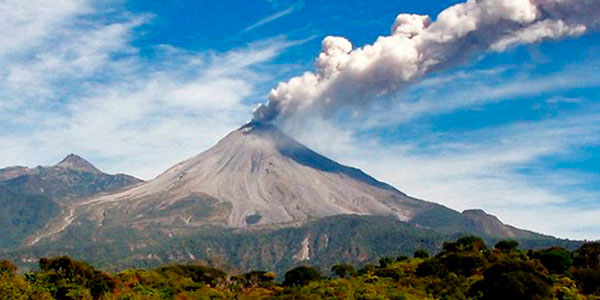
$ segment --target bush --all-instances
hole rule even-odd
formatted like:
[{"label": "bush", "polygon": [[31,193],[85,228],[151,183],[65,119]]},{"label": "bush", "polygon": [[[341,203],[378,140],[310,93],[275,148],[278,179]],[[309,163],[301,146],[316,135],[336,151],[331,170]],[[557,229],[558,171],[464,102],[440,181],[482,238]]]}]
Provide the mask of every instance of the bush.
[{"label": "bush", "polygon": [[501,240],[495,244],[495,248],[505,253],[509,253],[518,249],[519,244],[517,241],[511,240]]},{"label": "bush", "polygon": [[482,299],[487,300],[522,299],[548,299],[551,295],[551,281],[531,265],[524,262],[523,261],[504,261],[494,264],[484,271],[484,279],[476,283],[472,287],[471,292],[472,296],[477,295]]},{"label": "bush", "polygon": [[430,256],[428,252],[424,250],[420,249],[420,250],[415,251],[413,255],[414,258],[428,258]]},{"label": "bush", "polygon": [[454,252],[481,252],[487,249],[485,243],[481,238],[474,236],[469,236],[460,238],[455,242],[445,242],[443,245],[443,253]]},{"label": "bush", "polygon": [[338,264],[333,266],[332,266],[331,270],[337,277],[342,278],[346,278],[354,274],[355,273],[355,269],[352,265],[346,264]]},{"label": "bush", "polygon": [[265,287],[272,286],[277,275],[273,272],[257,271],[253,271],[241,275],[237,277],[241,284],[247,287]]},{"label": "bush", "polygon": [[482,269],[485,264],[485,260],[482,254],[476,253],[452,253],[445,255],[440,258],[441,263],[445,266],[447,270],[456,274],[464,276],[469,276],[477,274],[478,270]]},{"label": "bush", "polygon": [[74,260],[66,256],[49,259],[45,258],[40,259],[39,264],[40,268],[46,273],[44,279],[50,284],[56,287],[53,291],[53,297],[61,299],[76,299],[68,295],[89,293],[93,298],[97,298],[109,292],[115,287],[115,283],[112,277],[105,273],[96,270],[87,263]]},{"label": "bush", "polygon": [[583,245],[577,250],[573,253],[573,261],[575,266],[583,268],[589,268],[593,269],[600,270],[600,242],[594,242],[590,243],[587,243]]},{"label": "bush", "polygon": [[394,259],[386,256],[379,259],[379,263],[380,267],[384,268],[390,265],[394,262]]},{"label": "bush", "polygon": [[577,270],[574,275],[576,283],[584,294],[600,294],[600,270],[596,270],[588,268],[585,269]]},{"label": "bush", "polygon": [[227,275],[224,271],[214,268],[205,266],[195,265],[173,265],[160,268],[157,270],[159,274],[164,274],[168,275],[169,273],[181,276],[182,277],[190,278],[193,282],[200,283],[204,283],[209,285],[213,287],[222,284],[226,281]]},{"label": "bush", "polygon": [[416,275],[421,277],[434,275],[443,276],[448,273],[448,271],[445,265],[441,263],[438,259],[434,258],[431,259],[426,261],[425,261],[418,265],[416,271]]},{"label": "bush", "polygon": [[289,271],[285,274],[285,278],[283,284],[285,286],[303,286],[309,283],[309,282],[317,280],[321,278],[321,274],[314,268],[305,266],[301,266],[293,269]]},{"label": "bush", "polygon": [[397,257],[396,260],[397,262],[401,262],[406,261],[410,259],[408,256],[404,255],[401,255]]},{"label": "bush", "polygon": [[546,250],[537,251],[533,252],[530,257],[534,259],[538,259],[544,266],[549,272],[556,274],[564,274],[569,268],[572,265],[573,261],[571,257],[571,253],[567,250],[563,248],[558,247],[554,247]]},{"label": "bush", "polygon": [[0,260],[0,274],[4,274],[13,275],[16,273],[17,269],[17,267],[11,262],[7,260]]}]

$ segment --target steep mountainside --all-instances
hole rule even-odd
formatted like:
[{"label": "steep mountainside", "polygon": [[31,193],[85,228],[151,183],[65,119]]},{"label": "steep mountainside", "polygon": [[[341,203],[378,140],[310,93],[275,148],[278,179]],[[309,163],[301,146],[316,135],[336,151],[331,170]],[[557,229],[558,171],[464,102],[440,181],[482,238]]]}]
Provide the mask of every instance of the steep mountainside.
[{"label": "steep mountainside", "polygon": [[15,167],[0,169],[0,184],[8,188],[16,193],[32,195],[43,195],[61,203],[65,203],[98,194],[104,192],[117,190],[127,186],[141,182],[141,180],[128,175],[120,174],[112,175],[104,173],[96,168],[84,159],[71,153],[60,162],[54,166],[44,167],[39,166],[35,168]]},{"label": "steep mountainside", "polygon": [[[28,240],[28,245],[62,243],[73,238],[79,242],[103,242],[109,240],[119,241],[133,249],[175,238],[192,237],[199,232],[221,228],[243,228],[255,230],[303,225],[310,221],[337,215],[367,215],[388,216],[411,225],[415,228],[434,230],[443,234],[470,233],[492,237],[543,238],[536,234],[504,225],[492,216],[486,219],[476,214],[457,212],[441,205],[412,198],[354,168],[346,167],[320,155],[287,136],[272,125],[251,123],[231,133],[210,149],[169,169],[155,179],[118,192],[105,194],[71,203],[58,220]],[[487,220],[496,220],[493,225],[488,225]]]},{"label": "steep mountainside", "polygon": [[54,218],[60,214],[62,206],[74,200],[95,195],[102,192],[113,191],[141,181],[131,176],[121,174],[115,175],[105,174],[83,159],[75,155],[71,154],[54,166],[30,168],[22,167],[13,167],[0,169],[0,223],[4,232],[0,239],[0,248],[15,246],[22,242],[25,237],[43,228]]},{"label": "steep mountainside", "polygon": [[578,242],[564,241],[511,227],[480,210],[469,210],[461,213],[438,204],[415,199],[357,169],[341,165],[307,148],[270,125],[251,123],[229,134],[210,149],[174,166],[153,180],[140,183],[136,179],[123,175],[106,175],[81,158],[71,155],[55,166],[31,169],[19,167],[0,170],[0,205],[4,205],[5,213],[0,214],[0,223],[11,228],[12,237],[1,239],[6,244],[22,243],[23,247],[0,250],[0,256],[10,258],[23,264],[35,262],[41,257],[68,254],[108,268],[118,269],[135,266],[152,266],[179,261],[198,261],[225,266],[238,266],[240,270],[263,269],[283,270],[297,264],[317,264],[328,265],[339,262],[365,263],[382,255],[409,254],[420,248],[438,251],[442,241],[469,234],[479,235],[491,243],[503,238],[517,239],[526,247],[558,245],[574,248]]},{"label": "steep mountainside", "polygon": [[[433,254],[441,249],[443,241],[452,240],[463,234],[448,235],[403,222],[392,216],[338,215],[315,220],[297,227],[269,228],[204,228],[188,229],[185,234],[163,226],[149,227],[142,231],[125,227],[112,227],[105,230],[97,230],[84,223],[79,226],[67,228],[60,243],[42,243],[0,255],[19,263],[24,267],[34,267],[40,257],[68,254],[78,259],[84,259],[105,269],[118,270],[133,267],[153,267],[178,262],[196,262],[218,266],[232,271],[273,270],[281,274],[293,266],[306,265],[328,267],[336,263],[350,263],[358,265],[376,261],[381,256],[411,255],[416,249],[424,249]],[[577,242],[538,236],[534,238],[517,238],[523,248],[530,249],[558,246],[574,249],[582,244]],[[493,246],[500,238],[484,237],[489,246]],[[176,233],[169,236],[168,231]]]}]

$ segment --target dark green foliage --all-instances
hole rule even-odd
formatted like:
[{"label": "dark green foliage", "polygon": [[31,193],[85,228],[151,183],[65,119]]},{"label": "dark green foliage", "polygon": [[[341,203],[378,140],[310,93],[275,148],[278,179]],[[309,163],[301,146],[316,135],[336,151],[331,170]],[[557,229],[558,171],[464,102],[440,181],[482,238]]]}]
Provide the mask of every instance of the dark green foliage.
[{"label": "dark green foliage", "polygon": [[481,252],[487,249],[485,243],[481,238],[473,236],[469,236],[460,238],[455,242],[445,242],[443,245],[443,252]]},{"label": "dark green foliage", "polygon": [[439,259],[441,262],[449,272],[452,272],[458,275],[467,276],[475,275],[480,270],[484,267],[485,263],[485,258],[479,253],[451,253],[444,255]]},{"label": "dark green foliage", "polygon": [[372,274],[377,270],[377,265],[367,264],[358,270],[358,273],[359,275]]},{"label": "dark green foliage", "polygon": [[352,265],[346,264],[337,264],[333,266],[332,266],[331,270],[337,277],[342,278],[346,278],[354,274],[355,273],[355,269]]},{"label": "dark green foliage", "polygon": [[418,265],[416,271],[416,275],[421,277],[428,276],[445,276],[449,272],[444,264],[439,260],[434,258],[425,261]]},{"label": "dark green foliage", "polygon": [[521,299],[551,299],[551,281],[530,264],[522,261],[514,261],[503,261],[492,265],[485,270],[483,280],[476,283],[471,290],[471,295],[479,295],[481,299],[488,300]]},{"label": "dark green foliage", "polygon": [[205,283],[211,286],[216,286],[225,282],[227,277],[227,274],[221,270],[215,268],[197,265],[174,265],[170,266],[164,267],[157,269],[157,273],[170,273],[178,275],[182,277],[186,277],[192,279],[192,281],[197,282]]},{"label": "dark green foliage", "polygon": [[367,264],[356,273],[350,264],[337,264],[330,269],[338,278],[323,278],[315,268],[302,266],[288,270],[282,284],[274,280],[278,276],[273,272],[254,271],[237,275],[229,275],[220,269],[198,265],[173,265],[146,270],[130,269],[113,275],[101,272],[86,263],[66,257],[40,260],[40,271],[17,275],[15,266],[7,261],[0,261],[0,299],[49,300],[100,299],[104,300],[229,299],[245,300],[310,299],[441,299],[453,300],[556,299],[562,300],[595,299],[600,295],[600,270],[587,267],[587,263],[594,266],[594,247],[587,246],[578,250],[579,261],[584,267],[573,265],[561,273],[569,263],[569,251],[559,247],[527,252],[515,250],[513,244],[488,251],[481,240],[475,237],[466,237],[445,244],[444,250],[433,257],[411,259],[406,257],[395,260],[387,256],[381,256],[379,265]]},{"label": "dark green foliage", "polygon": [[583,245],[573,253],[574,264],[579,267],[585,267],[593,269],[600,270],[600,242],[594,242],[590,243],[587,243]]},{"label": "dark green foliage", "polygon": [[396,268],[386,267],[381,267],[383,268],[378,268],[374,271],[373,275],[384,278],[390,278],[394,280],[399,280],[402,276],[403,275],[402,271]]},{"label": "dark green foliage", "polygon": [[401,255],[397,257],[396,260],[398,262],[406,261],[410,259],[407,255]]},{"label": "dark green foliage", "polygon": [[390,257],[386,256],[383,257],[379,259],[379,263],[380,267],[386,268],[384,267],[386,267],[394,262],[394,259]]},{"label": "dark green foliage", "polygon": [[537,259],[541,262],[548,271],[555,274],[564,274],[569,268],[572,265],[573,261],[571,257],[571,253],[567,250],[563,248],[559,247],[551,247],[553,248],[542,250],[536,251],[532,251],[529,256],[530,258]]},{"label": "dark green foliage", "polygon": [[577,283],[581,290],[585,294],[595,294],[600,295],[600,270],[592,269],[588,268],[584,268],[576,271],[574,275]]},{"label": "dark green foliage", "polygon": [[54,297],[58,299],[74,299],[69,295],[79,286],[88,289],[91,296],[97,298],[112,290],[115,285],[113,278],[107,274],[96,270],[91,266],[84,262],[76,261],[68,257],[65,256],[51,259],[45,258],[40,259],[39,266],[46,274],[42,279],[55,287],[51,290]]},{"label": "dark green foliage", "polygon": [[11,262],[7,260],[0,260],[0,274],[3,274],[14,275],[17,270],[17,267]]},{"label": "dark green foliage", "polygon": [[243,286],[256,287],[269,287],[274,285],[275,283],[274,281],[277,276],[275,273],[262,271],[252,271],[235,277],[234,280],[240,282]]},{"label": "dark green foliage", "polygon": [[514,240],[502,240],[498,242],[497,242],[495,246],[495,249],[497,249],[505,253],[510,253],[510,252],[518,250],[519,242]]},{"label": "dark green foliage", "polygon": [[425,250],[422,249],[415,251],[413,255],[414,258],[428,258],[430,256],[428,252]]},{"label": "dark green foliage", "polygon": [[284,286],[303,286],[307,284],[312,281],[319,280],[321,277],[321,275],[314,267],[301,266],[293,269],[289,271],[285,274],[285,279],[283,283]]}]

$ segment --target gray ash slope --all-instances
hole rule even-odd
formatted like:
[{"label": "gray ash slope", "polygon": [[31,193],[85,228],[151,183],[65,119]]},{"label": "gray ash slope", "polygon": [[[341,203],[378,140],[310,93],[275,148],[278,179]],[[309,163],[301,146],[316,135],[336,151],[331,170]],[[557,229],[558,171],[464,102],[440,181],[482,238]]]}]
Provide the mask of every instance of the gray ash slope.
[{"label": "gray ash slope", "polygon": [[132,240],[117,238],[134,248],[151,243],[148,239],[158,239],[193,235],[206,228],[226,228],[254,230],[299,226],[323,218],[340,215],[370,215],[391,217],[420,229],[428,229],[444,234],[471,233],[497,238],[514,238],[531,239],[547,237],[502,224],[498,219],[481,211],[457,212],[441,205],[413,198],[355,168],[347,167],[314,152],[271,125],[258,123],[250,123],[232,132],[210,149],[172,167],[154,179],[117,192],[105,194],[73,202],[55,222],[29,239],[28,245],[52,243],[70,238],[76,233],[78,240],[101,241],[108,236],[114,237],[125,231]]}]

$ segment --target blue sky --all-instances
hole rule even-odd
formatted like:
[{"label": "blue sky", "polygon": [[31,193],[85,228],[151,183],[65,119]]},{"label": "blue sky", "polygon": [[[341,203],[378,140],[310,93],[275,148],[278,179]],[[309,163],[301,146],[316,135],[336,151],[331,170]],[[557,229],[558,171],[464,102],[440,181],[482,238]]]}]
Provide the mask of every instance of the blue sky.
[{"label": "blue sky", "polygon": [[[72,152],[82,155],[107,172],[124,172],[150,180],[171,165],[205,150],[230,131],[249,121],[253,107],[266,100],[268,92],[279,82],[314,69],[314,61],[321,48],[321,40],[328,35],[344,36],[357,47],[374,42],[379,36],[388,35],[396,14],[404,12],[434,15],[458,1],[326,1],[154,1],[110,0],[101,5],[89,0],[57,0],[50,8],[41,0],[26,1],[10,0],[0,3],[0,113],[0,165],[50,165]],[[312,148],[345,164],[355,166],[415,197],[438,202],[456,209],[482,208],[513,225],[562,237],[600,239],[600,98],[600,34],[591,32],[583,36],[509,48],[501,53],[476,53],[469,61],[452,68],[431,74],[352,117],[319,119],[306,126],[285,128],[289,133]]]}]

